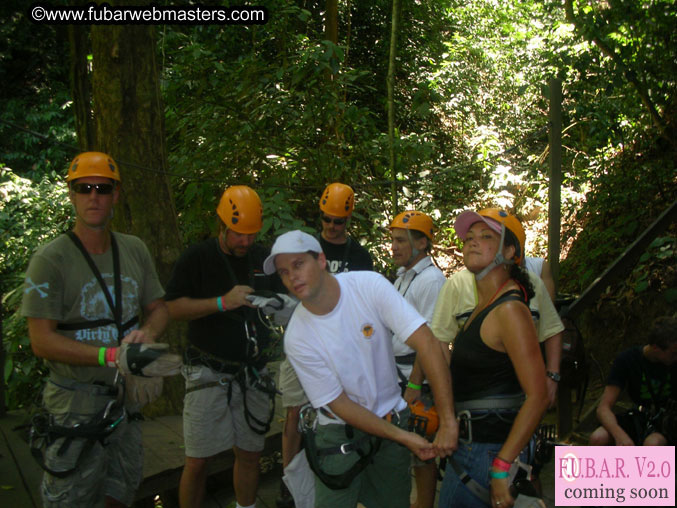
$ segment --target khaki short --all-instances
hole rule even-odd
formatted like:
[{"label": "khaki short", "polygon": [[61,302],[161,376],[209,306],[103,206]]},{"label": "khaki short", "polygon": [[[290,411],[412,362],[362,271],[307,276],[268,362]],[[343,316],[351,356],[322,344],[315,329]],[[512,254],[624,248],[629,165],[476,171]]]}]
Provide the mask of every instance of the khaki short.
[{"label": "khaki short", "polygon": [[[244,401],[239,383],[231,383],[233,375],[218,373],[204,365],[193,366],[183,365],[182,372],[186,380],[186,389],[221,380],[221,385],[196,390],[186,394],[184,400],[183,420],[185,449],[186,456],[196,458],[210,457],[235,446],[245,451],[256,452],[263,450],[266,436],[254,432],[245,419]],[[259,421],[267,422],[270,411],[270,395],[250,387],[246,391],[247,407],[251,415]],[[228,403],[228,390],[232,386],[231,399]],[[265,367],[260,374],[267,374]]]},{"label": "khaki short", "polygon": [[[87,448],[87,440],[81,438],[73,439],[65,452],[58,454],[65,438],[59,438],[45,450],[45,465],[55,471],[67,471],[75,466],[76,470],[65,478],[58,478],[48,473],[44,474],[41,489],[42,500],[44,508],[103,507],[105,496],[113,498],[128,506],[132,505],[136,491],[142,479],[143,471],[143,450],[141,430],[138,422],[131,422],[126,418],[118,424],[117,428],[106,440],[106,447],[97,440]],[[56,425],[70,426],[90,421],[93,416],[89,415],[64,414],[55,416]]]},{"label": "khaki short", "polygon": [[286,357],[280,365],[279,383],[282,394],[282,403],[284,408],[291,407],[302,406],[308,403],[309,401],[291,364]]}]

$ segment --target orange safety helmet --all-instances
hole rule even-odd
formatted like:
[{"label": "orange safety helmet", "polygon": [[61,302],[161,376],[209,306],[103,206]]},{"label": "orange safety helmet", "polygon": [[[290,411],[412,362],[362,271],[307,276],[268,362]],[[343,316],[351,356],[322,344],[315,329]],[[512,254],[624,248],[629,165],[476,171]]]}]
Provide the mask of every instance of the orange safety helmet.
[{"label": "orange safety helmet", "polygon": [[241,234],[255,234],[262,228],[262,216],[263,212],[261,200],[256,192],[248,186],[242,185],[236,185],[226,189],[221,198],[218,206],[216,210],[219,216],[227,228]]},{"label": "orange safety helmet", "polygon": [[[468,210],[461,213],[456,220],[455,225],[456,234],[461,240],[465,240],[468,231],[472,225],[478,222],[483,222],[500,235],[501,234],[501,224],[515,236],[519,244],[515,250],[514,263],[519,265],[524,256],[524,251],[526,239],[526,235],[523,227],[521,223],[516,217],[501,209],[495,208],[489,208],[476,212]],[[491,219],[491,221],[484,220]]]},{"label": "orange safety helmet", "polygon": [[408,425],[408,430],[415,432],[420,435],[426,437],[432,437],[439,428],[439,417],[434,405],[427,406],[423,401],[419,399],[409,404],[410,414]]},{"label": "orange safety helmet", "polygon": [[433,237],[433,221],[429,216],[421,212],[412,210],[408,210],[397,215],[393,220],[390,226],[390,229],[397,228],[412,230],[416,230],[426,235],[432,243]]},{"label": "orange safety helmet", "polygon": [[489,208],[477,212],[480,216],[492,219],[505,226],[505,228],[512,232],[516,238],[519,245],[515,253],[515,263],[519,266],[524,256],[524,252],[526,239],[526,235],[523,227],[520,221],[513,215],[503,210],[496,208]]},{"label": "orange safety helmet", "polygon": [[337,217],[347,217],[352,213],[354,206],[354,192],[350,186],[340,183],[333,183],[328,185],[322,194],[320,201],[319,207],[321,211],[329,215]]},{"label": "orange safety helmet", "polygon": [[109,178],[119,182],[121,181],[118,166],[112,157],[104,153],[91,151],[93,152],[85,152],[78,155],[74,158],[69,167],[66,183],[76,179],[89,176]]}]

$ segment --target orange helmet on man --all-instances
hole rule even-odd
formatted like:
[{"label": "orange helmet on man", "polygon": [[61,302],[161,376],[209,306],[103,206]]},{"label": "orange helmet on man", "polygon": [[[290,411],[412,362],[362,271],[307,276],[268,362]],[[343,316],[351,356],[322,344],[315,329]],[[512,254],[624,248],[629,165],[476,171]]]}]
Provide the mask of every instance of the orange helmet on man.
[{"label": "orange helmet on man", "polygon": [[320,210],[328,215],[339,217],[347,217],[351,215],[354,207],[354,192],[350,186],[336,182],[328,185],[322,194],[319,205]]},{"label": "orange helmet on man", "polygon": [[423,233],[432,243],[434,230],[432,218],[425,214],[414,210],[408,210],[397,215],[390,224],[390,229],[399,228],[409,230],[415,230]]},{"label": "orange helmet on man", "polygon": [[244,185],[236,185],[226,189],[221,198],[217,209],[217,213],[227,228],[241,234],[254,234],[261,230],[263,210],[261,201],[257,193],[249,187]]},{"label": "orange helmet on man", "polygon": [[105,153],[92,151],[82,153],[76,156],[70,164],[65,182],[70,182],[73,180],[84,177],[98,177],[109,178],[118,182],[121,182],[119,169],[114,159]]}]

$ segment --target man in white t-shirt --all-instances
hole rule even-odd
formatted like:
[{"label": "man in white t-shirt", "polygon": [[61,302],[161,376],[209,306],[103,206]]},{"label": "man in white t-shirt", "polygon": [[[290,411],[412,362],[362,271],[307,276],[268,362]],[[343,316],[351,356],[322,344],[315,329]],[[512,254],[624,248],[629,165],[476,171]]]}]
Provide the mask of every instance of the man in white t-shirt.
[{"label": "man in white t-shirt", "polygon": [[[451,454],[457,445],[458,428],[453,411],[450,376],[441,349],[424,320],[384,277],[372,272],[352,272],[333,275],[326,271],[326,259],[317,240],[302,231],[292,231],[279,236],[264,264],[264,273],[277,272],[290,292],[301,301],[288,324],[285,337],[285,350],[313,407],[318,410],[318,423],[314,445],[318,452],[308,460],[316,465],[316,505],[329,508],[348,508],[360,502],[368,506],[375,502],[384,506],[408,508],[411,485],[408,471],[410,450],[423,460]],[[400,394],[391,338],[393,332],[407,338],[405,342],[415,350],[432,388],[440,421],[439,431],[433,443],[406,429],[409,410]],[[337,477],[350,473],[364,454],[372,455],[346,487],[335,491],[318,475]]]}]

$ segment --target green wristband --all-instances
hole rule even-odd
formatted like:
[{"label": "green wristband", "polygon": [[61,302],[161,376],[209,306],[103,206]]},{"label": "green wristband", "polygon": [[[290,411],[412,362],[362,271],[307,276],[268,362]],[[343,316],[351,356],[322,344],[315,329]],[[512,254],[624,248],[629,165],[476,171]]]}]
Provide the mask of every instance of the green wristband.
[{"label": "green wristband", "polygon": [[407,383],[407,387],[416,390],[421,390],[422,386],[420,385],[414,384],[414,383],[410,381]]},{"label": "green wristband", "polygon": [[225,312],[225,309],[222,302],[222,298],[220,295],[217,299],[217,306],[220,312]]},{"label": "green wristband", "polygon": [[498,472],[491,470],[489,474],[492,479],[504,479],[509,477],[509,472],[505,471],[500,471]]},{"label": "green wristband", "polygon": [[99,349],[98,358],[98,362],[100,366],[106,366],[105,357],[107,347],[102,347]]}]

